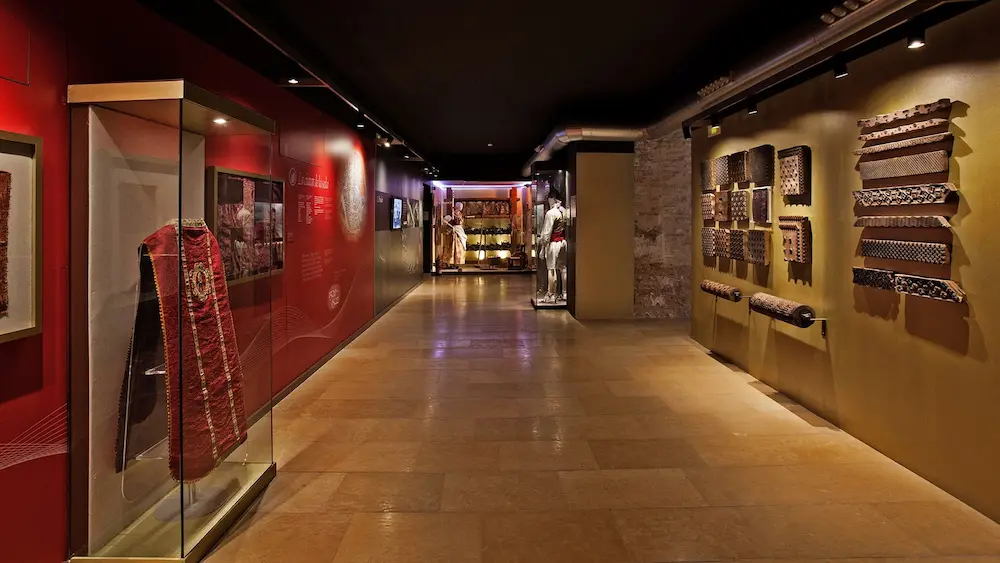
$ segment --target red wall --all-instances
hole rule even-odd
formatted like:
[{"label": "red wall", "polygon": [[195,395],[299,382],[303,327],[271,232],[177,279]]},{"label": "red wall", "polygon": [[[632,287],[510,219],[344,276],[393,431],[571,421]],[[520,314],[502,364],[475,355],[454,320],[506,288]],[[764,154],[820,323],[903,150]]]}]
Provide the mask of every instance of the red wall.
[{"label": "red wall", "polygon": [[[42,425],[64,428],[67,389],[68,171],[68,110],[63,101],[68,83],[182,78],[241,103],[277,121],[279,129],[270,154],[272,176],[285,181],[285,270],[271,279],[234,287],[232,298],[239,342],[245,354],[253,341],[269,343],[273,383],[270,393],[274,395],[374,317],[373,181],[370,169],[367,174],[367,221],[359,240],[349,240],[341,227],[336,182],[339,162],[326,148],[332,138],[348,138],[357,150],[371,151],[352,130],[130,0],[96,0],[85,2],[2,0],[0,8],[0,129],[42,137],[44,145],[43,228],[43,334],[0,346],[0,497],[5,507],[0,512],[0,560],[22,563],[54,563],[67,557],[67,465],[65,433],[57,432],[55,443],[38,460],[11,456],[14,438]],[[267,171],[267,151],[236,155],[230,146],[209,144],[206,163],[253,172]],[[298,220],[297,204],[317,201],[326,200],[310,225]],[[297,178],[309,176],[328,180],[329,188],[308,187],[288,182],[292,167]],[[315,261],[318,253],[321,272],[304,275],[303,260]],[[258,388],[248,400],[259,404],[268,390]],[[336,285],[342,298],[332,307],[328,296]],[[22,80],[22,62],[30,71],[30,83]],[[269,369],[264,359],[247,371]],[[25,44],[30,36],[30,68]]]}]

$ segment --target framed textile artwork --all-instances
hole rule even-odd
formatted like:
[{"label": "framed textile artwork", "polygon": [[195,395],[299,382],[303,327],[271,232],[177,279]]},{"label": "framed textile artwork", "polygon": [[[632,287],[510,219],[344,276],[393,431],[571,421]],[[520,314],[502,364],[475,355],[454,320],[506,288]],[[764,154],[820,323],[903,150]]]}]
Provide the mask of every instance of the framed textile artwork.
[{"label": "framed textile artwork", "polygon": [[722,191],[715,194],[715,213],[714,217],[716,221],[722,222],[726,222],[730,221],[730,200],[732,191]]},{"label": "framed textile artwork", "polygon": [[263,277],[283,269],[284,253],[284,183],[266,176],[211,166],[207,171],[206,192],[206,222],[218,241],[226,274],[228,283],[240,283]]},{"label": "framed textile artwork", "polygon": [[808,146],[796,146],[778,151],[780,178],[780,187],[782,195],[789,196],[803,196],[809,194],[811,181],[811,152]]},{"label": "framed textile artwork", "polygon": [[712,227],[703,227],[701,234],[701,240],[702,252],[704,256],[709,257],[715,256],[716,252],[715,243],[715,233],[716,229]]},{"label": "framed textile artwork", "polygon": [[771,195],[771,187],[765,188],[754,188],[752,195],[752,207],[753,221],[757,223],[771,223],[771,211],[770,207]]},{"label": "framed textile artwork", "polygon": [[947,171],[949,166],[949,159],[948,152],[944,150],[930,152],[862,162],[859,165],[862,180],[872,180],[929,174]]},{"label": "framed textile artwork", "polygon": [[733,221],[745,221],[749,220],[750,208],[750,200],[751,192],[748,190],[735,190],[730,193],[730,219]]},{"label": "framed textile artwork", "polygon": [[714,220],[715,216],[715,200],[716,194],[714,192],[710,193],[702,194],[701,201],[701,209],[702,219],[708,221]]},{"label": "framed textile artwork", "polygon": [[0,343],[41,333],[41,185],[41,164],[42,142],[40,138],[0,131]]},{"label": "framed textile artwork", "polygon": [[729,166],[729,177],[730,183],[741,183],[747,181],[747,151],[742,151],[736,153],[730,154],[728,158]]},{"label": "framed textile artwork", "polygon": [[747,150],[747,181],[754,183],[757,186],[772,186],[774,178],[774,166],[775,150],[772,145],[761,145]]},{"label": "framed textile artwork", "polygon": [[782,233],[782,242],[784,258],[786,262],[811,263],[811,229],[809,219],[801,216],[779,216],[779,228]]}]

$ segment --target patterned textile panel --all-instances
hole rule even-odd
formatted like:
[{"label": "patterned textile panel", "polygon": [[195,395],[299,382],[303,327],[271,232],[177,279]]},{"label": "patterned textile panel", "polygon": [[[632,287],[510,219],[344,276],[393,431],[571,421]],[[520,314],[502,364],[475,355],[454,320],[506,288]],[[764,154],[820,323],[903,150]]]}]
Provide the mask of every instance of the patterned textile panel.
[{"label": "patterned textile panel", "polygon": [[895,287],[894,272],[887,270],[859,267],[853,267],[853,284],[880,289],[894,291]]},{"label": "patterned textile panel", "polygon": [[747,261],[754,264],[761,265],[769,265],[770,261],[771,253],[770,247],[771,243],[771,231],[763,229],[752,229],[747,232]]},{"label": "patterned textile panel", "polygon": [[957,190],[953,184],[948,183],[944,184],[928,184],[882,188],[860,190],[851,193],[860,206],[865,207],[897,206],[904,205],[934,204],[943,203]]},{"label": "patterned textile panel", "polygon": [[894,228],[950,228],[951,224],[945,216],[861,216],[856,219],[855,224],[856,227]]},{"label": "patterned textile panel", "polygon": [[9,222],[12,182],[12,177],[10,173],[5,171],[0,171],[0,316],[6,315],[9,307],[8,278],[8,250]]},{"label": "patterned textile panel", "polygon": [[712,160],[712,170],[713,184],[717,186],[722,185],[727,185],[732,183],[729,174],[729,156],[725,155],[716,158]]},{"label": "patterned textile panel", "polygon": [[779,216],[779,228],[782,233],[782,242],[784,258],[787,262],[811,263],[811,228],[808,218],[797,216]]},{"label": "patterned textile panel", "polygon": [[952,107],[952,101],[948,99],[941,99],[936,102],[918,105],[912,108],[901,110],[886,114],[882,114],[872,117],[859,120],[857,126],[863,128],[889,124],[894,122],[912,118],[921,115],[925,115],[929,114]]},{"label": "patterned textile panel", "polygon": [[741,151],[741,152],[730,154],[728,158],[729,168],[729,179],[731,183],[741,183],[747,181],[747,151]]},{"label": "patterned textile panel", "polygon": [[751,191],[747,190],[737,190],[730,193],[730,219],[733,221],[745,221],[749,219]]},{"label": "patterned textile panel", "polygon": [[757,188],[753,190],[752,199],[752,209],[754,222],[759,223],[771,223],[771,188]]},{"label": "patterned textile panel", "polygon": [[771,145],[761,145],[747,150],[747,181],[751,182],[758,186],[772,186],[774,179],[774,168],[775,148]]},{"label": "patterned textile panel", "polygon": [[750,308],[754,311],[801,328],[805,328],[812,325],[816,317],[815,311],[810,307],[806,305],[765,293],[756,293],[750,297]]},{"label": "patterned textile panel", "polygon": [[715,214],[715,200],[716,194],[714,193],[707,193],[702,195],[701,200],[702,220],[714,220]]},{"label": "patterned textile panel", "polygon": [[710,161],[700,161],[700,174],[701,188],[702,192],[709,192],[714,191],[714,184],[712,176],[712,165]]},{"label": "patterned textile panel", "polygon": [[703,227],[701,234],[701,243],[703,256],[711,257],[716,255],[715,238],[715,233],[716,229],[712,227]]},{"label": "patterned textile panel", "polygon": [[731,254],[730,249],[730,238],[728,230],[719,228],[714,230],[716,256],[724,258],[729,258]]},{"label": "patterned textile panel", "polygon": [[954,136],[949,132],[942,133],[918,137],[874,145],[857,149],[852,152],[856,155],[874,154],[898,149],[907,148],[944,141],[952,138]]},{"label": "patterned textile panel", "polygon": [[700,285],[702,291],[730,301],[737,302],[741,301],[742,297],[741,291],[736,287],[709,280],[703,280]]},{"label": "patterned textile panel", "polygon": [[811,179],[811,152],[808,146],[795,146],[778,152],[780,176],[780,187],[782,195],[791,196],[800,196],[809,194]]},{"label": "patterned textile panel", "polygon": [[966,294],[955,281],[902,274],[895,274],[895,289],[898,293],[957,303],[965,302]]},{"label": "patterned textile panel", "polygon": [[861,162],[859,166],[862,180],[871,180],[919,175],[924,174],[943,172],[948,170],[949,160],[947,151],[941,150],[871,161]]},{"label": "patterned textile panel", "polygon": [[947,119],[936,118],[882,130],[860,135],[858,140],[865,141],[869,141],[878,140],[912,132],[920,131],[944,125],[949,122]]},{"label": "patterned textile panel", "polygon": [[742,230],[734,229],[729,231],[730,239],[730,258],[740,261],[748,262],[747,249],[747,238],[746,231]]},{"label": "patterned textile panel", "polygon": [[714,217],[716,221],[722,222],[726,222],[730,221],[730,203],[731,191],[723,191],[716,193],[715,201],[715,213]]},{"label": "patterned textile panel", "polygon": [[906,241],[879,239],[861,239],[861,256],[877,258],[927,263],[943,265],[950,263],[950,250],[948,245],[941,243]]}]

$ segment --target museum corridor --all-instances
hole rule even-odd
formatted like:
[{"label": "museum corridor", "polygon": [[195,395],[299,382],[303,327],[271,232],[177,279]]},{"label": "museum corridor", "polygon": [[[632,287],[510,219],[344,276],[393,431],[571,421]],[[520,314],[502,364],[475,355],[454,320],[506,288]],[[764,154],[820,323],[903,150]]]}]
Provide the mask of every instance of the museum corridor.
[{"label": "museum corridor", "polygon": [[857,563],[920,561],[925,563],[1000,562],[1000,526],[736,368],[719,362],[688,338],[685,324],[657,321],[578,323],[566,311],[535,312],[528,303],[532,279],[526,276],[457,276],[429,279],[274,408],[274,443],[278,475],[258,502],[207,558],[208,563],[477,563],[642,562],[755,560],[759,562],[838,561]]}]

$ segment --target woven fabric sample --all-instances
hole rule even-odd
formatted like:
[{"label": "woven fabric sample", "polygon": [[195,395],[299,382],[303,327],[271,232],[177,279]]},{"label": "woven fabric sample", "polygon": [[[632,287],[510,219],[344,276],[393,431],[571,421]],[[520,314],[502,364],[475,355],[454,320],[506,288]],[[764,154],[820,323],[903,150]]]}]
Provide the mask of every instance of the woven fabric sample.
[{"label": "woven fabric sample", "polygon": [[858,140],[867,141],[878,140],[891,137],[898,135],[924,130],[944,125],[948,123],[948,119],[935,118],[910,124],[860,135]]},{"label": "woven fabric sample", "polygon": [[891,291],[895,290],[894,272],[888,270],[859,267],[853,267],[853,284]]},{"label": "woven fabric sample", "polygon": [[949,160],[947,151],[941,150],[871,161],[861,162],[859,166],[862,180],[871,180],[943,172],[948,170]]},{"label": "woven fabric sample", "polygon": [[731,191],[723,191],[715,194],[715,213],[714,217],[716,221],[722,222],[726,222],[730,221],[730,203]]},{"label": "woven fabric sample", "polygon": [[730,258],[740,261],[748,262],[747,249],[747,231],[735,229],[729,231],[730,239]]},{"label": "woven fabric sample", "polygon": [[895,289],[897,293],[917,296],[955,303],[963,303],[967,296],[956,282],[949,280],[923,277],[905,274],[895,274]]},{"label": "woven fabric sample", "polygon": [[951,224],[945,216],[863,216],[857,218],[855,222],[855,227],[898,228],[950,228]]},{"label": "woven fabric sample", "polygon": [[769,265],[771,254],[771,231],[763,229],[753,229],[747,231],[747,261],[754,264],[761,265]]},{"label": "woven fabric sample", "polygon": [[741,301],[742,297],[741,291],[736,287],[709,280],[703,280],[700,285],[702,291],[730,301],[737,302]]},{"label": "woven fabric sample", "polygon": [[811,152],[808,146],[795,146],[778,152],[780,176],[780,187],[782,195],[795,196],[805,195],[809,193],[811,178]]},{"label": "woven fabric sample", "polygon": [[712,160],[712,170],[713,186],[726,185],[732,183],[729,174],[729,155],[723,155]]},{"label": "woven fabric sample", "polygon": [[716,256],[724,258],[730,258],[730,238],[728,229],[717,228],[714,232],[715,244],[715,252]]},{"label": "woven fabric sample", "polygon": [[779,228],[782,233],[782,242],[784,259],[789,262],[806,263],[811,263],[811,226],[808,218],[799,216],[779,216]]},{"label": "woven fabric sample", "polygon": [[708,257],[715,256],[716,252],[715,241],[715,233],[716,229],[712,227],[703,227],[701,235],[703,255]]},{"label": "woven fabric sample", "polygon": [[751,182],[758,186],[772,186],[774,178],[774,166],[775,150],[772,145],[761,145],[747,150],[747,181]]},{"label": "woven fabric sample", "polygon": [[712,175],[712,166],[710,161],[700,161],[700,174],[701,188],[702,192],[709,192],[714,191],[714,185]]},{"label": "woven fabric sample", "polygon": [[905,241],[881,239],[861,239],[861,255],[869,257],[896,260],[919,262],[944,265],[950,263],[950,250],[947,244],[942,243]]},{"label": "woven fabric sample", "polygon": [[922,115],[930,114],[940,110],[946,109],[952,106],[951,100],[947,99],[941,99],[936,102],[918,105],[912,108],[901,110],[886,114],[877,115],[873,117],[862,119],[858,121],[858,127],[874,127],[878,125],[884,125]]},{"label": "woven fabric sample", "polygon": [[860,190],[852,193],[859,206],[866,207],[894,206],[944,203],[958,189],[952,184],[946,183],[944,184],[928,184]]},{"label": "woven fabric sample", "polygon": [[715,214],[715,193],[702,194],[701,202],[702,218],[704,220],[714,220]]},{"label": "woven fabric sample", "polygon": [[738,190],[730,192],[730,219],[733,221],[745,221],[749,220],[750,206],[750,200],[751,192],[748,190]]},{"label": "woven fabric sample", "polygon": [[857,155],[874,154],[899,149],[934,143],[950,139],[954,136],[949,131],[937,134],[929,135],[874,145],[854,150],[853,153]]},{"label": "woven fabric sample", "polygon": [[753,221],[757,223],[771,223],[771,211],[770,207],[771,195],[771,188],[758,188],[753,190],[752,197],[752,207]]},{"label": "woven fabric sample", "polygon": [[8,248],[9,222],[11,195],[11,183],[12,177],[10,173],[5,171],[0,171],[0,316],[6,316],[9,306],[8,281]]},{"label": "woven fabric sample", "polygon": [[754,311],[801,328],[810,327],[815,321],[816,315],[814,310],[806,305],[765,293],[756,293],[750,297],[750,308]]},{"label": "woven fabric sample", "polygon": [[730,154],[728,158],[729,168],[729,179],[730,183],[739,183],[747,181],[747,151],[741,151],[741,152]]}]

